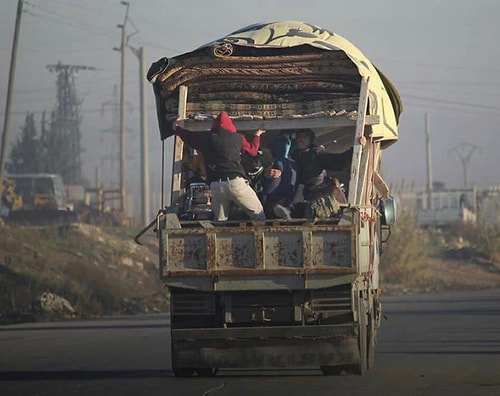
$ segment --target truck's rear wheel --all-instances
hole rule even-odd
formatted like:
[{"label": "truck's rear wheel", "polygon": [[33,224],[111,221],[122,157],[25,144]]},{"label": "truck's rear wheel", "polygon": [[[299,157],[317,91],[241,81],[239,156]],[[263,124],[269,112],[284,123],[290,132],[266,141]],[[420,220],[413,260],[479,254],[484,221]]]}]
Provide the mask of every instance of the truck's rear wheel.
[{"label": "truck's rear wheel", "polygon": [[374,367],[375,360],[375,356],[376,334],[377,330],[375,322],[375,308],[373,308],[368,318],[368,322],[367,331],[368,331],[367,338],[367,369],[370,369]]},{"label": "truck's rear wheel", "polygon": [[355,370],[357,374],[362,375],[367,371],[368,367],[368,333],[366,309],[366,302],[361,296],[358,307],[358,323],[359,327],[358,344],[359,349],[360,359],[359,363],[355,365]]}]

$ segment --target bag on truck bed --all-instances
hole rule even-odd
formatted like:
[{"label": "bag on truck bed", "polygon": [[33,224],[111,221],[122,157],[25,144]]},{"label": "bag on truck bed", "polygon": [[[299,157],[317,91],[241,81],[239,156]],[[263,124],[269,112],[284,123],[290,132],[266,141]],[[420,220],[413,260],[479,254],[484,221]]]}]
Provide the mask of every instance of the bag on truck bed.
[{"label": "bag on truck bed", "polygon": [[333,217],[340,212],[341,207],[339,203],[333,195],[334,194],[328,194],[320,197],[311,202],[311,208],[313,215],[315,219],[325,219]]}]

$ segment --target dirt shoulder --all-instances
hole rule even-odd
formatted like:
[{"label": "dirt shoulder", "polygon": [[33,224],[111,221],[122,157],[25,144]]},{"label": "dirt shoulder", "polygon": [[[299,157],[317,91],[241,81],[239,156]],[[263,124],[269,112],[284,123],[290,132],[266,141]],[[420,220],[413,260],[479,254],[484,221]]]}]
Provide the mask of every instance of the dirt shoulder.
[{"label": "dirt shoulder", "polygon": [[457,248],[455,249],[443,248],[437,250],[430,255],[421,266],[417,272],[414,280],[405,284],[397,283],[392,283],[382,284],[383,294],[390,295],[431,293],[446,291],[462,291],[496,289],[500,289],[500,266],[497,265],[487,260],[479,253],[473,249],[469,248]]},{"label": "dirt shoulder", "polygon": [[[114,227],[104,228],[83,224],[73,224],[65,227],[25,227],[5,225],[0,227],[0,322],[8,322],[14,320],[45,320],[73,317],[94,317],[110,315],[158,312],[166,312],[168,308],[168,297],[158,277],[158,258],[156,240],[153,234],[142,239],[145,243],[142,247],[134,242],[135,229]],[[62,309],[69,304],[73,309]]]}]

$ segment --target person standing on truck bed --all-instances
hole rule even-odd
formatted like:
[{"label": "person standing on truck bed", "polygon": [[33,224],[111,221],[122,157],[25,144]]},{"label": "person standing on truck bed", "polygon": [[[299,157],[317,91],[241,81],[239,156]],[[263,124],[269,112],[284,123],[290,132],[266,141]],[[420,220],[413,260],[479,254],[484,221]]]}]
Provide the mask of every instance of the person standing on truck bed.
[{"label": "person standing on truck bed", "polygon": [[174,123],[174,133],[192,148],[201,151],[204,157],[207,173],[207,180],[210,186],[212,197],[212,208],[214,212],[214,219],[218,221],[227,221],[231,203],[236,204],[252,220],[264,220],[265,216],[262,204],[246,178],[245,171],[241,163],[241,156],[244,152],[256,157],[260,146],[260,137],[266,130],[259,129],[251,141],[247,140],[244,135],[237,133],[237,129],[229,116],[226,112],[221,112],[214,121],[209,133],[197,132],[192,132]]}]

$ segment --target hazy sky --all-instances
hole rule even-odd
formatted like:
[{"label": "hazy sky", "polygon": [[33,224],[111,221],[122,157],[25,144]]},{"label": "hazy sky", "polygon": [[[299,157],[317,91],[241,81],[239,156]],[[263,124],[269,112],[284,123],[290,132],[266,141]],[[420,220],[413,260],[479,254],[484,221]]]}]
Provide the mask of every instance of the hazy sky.
[{"label": "hazy sky", "polygon": [[[132,46],[145,48],[147,66],[163,56],[175,56],[250,24],[276,20],[299,20],[319,25],[345,37],[360,49],[398,87],[405,108],[400,121],[400,141],[384,152],[383,163],[385,177],[389,182],[412,181],[423,187],[426,182],[425,147],[425,113],[429,116],[432,145],[433,180],[445,182],[448,187],[461,187],[464,179],[461,159],[473,148],[469,166],[470,181],[478,186],[500,184],[499,134],[500,114],[500,46],[497,41],[500,36],[500,0],[476,0],[469,2],[457,0],[307,0],[250,1],[164,0],[131,0],[127,33],[138,32],[129,38]],[[120,30],[116,26],[124,21],[125,7],[117,0],[25,0],[19,43],[10,142],[14,141],[24,120],[26,111],[40,112],[53,109],[56,101],[55,75],[47,70],[46,65],[58,63],[95,67],[99,70],[82,70],[76,78],[77,93],[82,98],[84,169],[87,178],[93,180],[95,167],[101,163],[109,168],[113,162],[105,158],[117,149],[109,130],[113,130],[112,112],[119,99],[112,94],[120,79],[120,54],[112,48],[120,46]],[[127,51],[126,89],[130,110],[127,120],[129,131],[127,150],[130,155],[127,171],[131,188],[138,186],[139,121],[138,60],[132,51]],[[17,4],[17,0],[0,0],[0,119],[3,124],[10,58]],[[160,143],[152,91],[148,89],[152,183],[159,191],[160,163]]]}]

